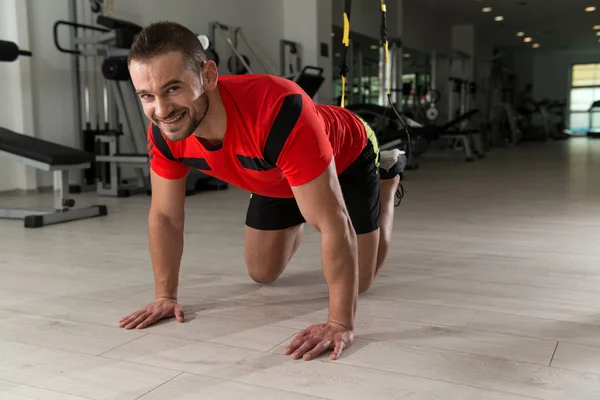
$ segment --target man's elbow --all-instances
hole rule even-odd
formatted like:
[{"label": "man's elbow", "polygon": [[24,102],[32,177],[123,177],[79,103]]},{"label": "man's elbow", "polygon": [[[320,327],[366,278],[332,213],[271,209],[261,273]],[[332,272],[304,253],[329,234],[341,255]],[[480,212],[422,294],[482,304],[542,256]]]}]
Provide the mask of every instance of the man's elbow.
[{"label": "man's elbow", "polygon": [[351,220],[347,211],[343,208],[329,213],[323,216],[307,222],[314,227],[314,229],[322,235],[332,236],[343,236],[351,239],[355,236],[355,232]]}]

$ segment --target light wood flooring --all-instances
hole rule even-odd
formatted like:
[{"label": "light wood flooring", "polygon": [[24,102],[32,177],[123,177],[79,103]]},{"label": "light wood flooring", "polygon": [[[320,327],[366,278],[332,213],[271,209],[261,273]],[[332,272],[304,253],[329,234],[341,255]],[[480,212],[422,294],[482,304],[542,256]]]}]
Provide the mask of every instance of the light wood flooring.
[{"label": "light wood flooring", "polygon": [[[143,330],[127,331],[117,328],[118,319],[153,300],[153,280],[147,242],[148,196],[119,199],[84,197],[80,204],[100,202],[108,204],[110,216],[32,230],[23,229],[21,221],[0,221],[0,400],[83,400],[309,399],[512,400],[590,400],[600,398],[600,141],[576,140],[493,150],[485,160],[467,165],[460,154],[428,154],[420,170],[408,173],[406,198],[395,217],[394,242],[387,264],[371,290],[360,297],[355,342],[339,360],[294,361],[280,352],[298,330],[326,320],[327,292],[320,265],[319,236],[309,228],[303,244],[279,282],[264,287],[249,280],[243,261],[243,226],[248,194],[236,189],[188,197],[185,253],[182,266],[180,298],[187,318],[184,325],[171,320]],[[35,200],[11,199],[20,203]]]}]

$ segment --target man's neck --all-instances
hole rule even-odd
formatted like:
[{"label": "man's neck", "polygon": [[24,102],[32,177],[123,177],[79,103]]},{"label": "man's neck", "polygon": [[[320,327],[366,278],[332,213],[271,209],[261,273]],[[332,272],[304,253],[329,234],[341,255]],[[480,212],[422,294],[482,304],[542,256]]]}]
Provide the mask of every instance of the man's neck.
[{"label": "man's neck", "polygon": [[217,144],[223,142],[227,127],[227,114],[219,91],[218,89],[210,93],[207,93],[208,99],[208,108],[207,113],[202,122],[193,134],[196,136],[202,138],[208,141],[212,144]]}]

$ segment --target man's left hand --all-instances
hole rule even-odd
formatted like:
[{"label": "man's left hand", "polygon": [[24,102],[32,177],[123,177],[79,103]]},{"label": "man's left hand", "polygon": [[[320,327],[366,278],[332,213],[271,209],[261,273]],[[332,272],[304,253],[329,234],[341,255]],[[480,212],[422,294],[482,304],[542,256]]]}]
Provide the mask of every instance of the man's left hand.
[{"label": "man's left hand", "polygon": [[347,348],[352,344],[354,337],[353,332],[344,326],[333,322],[329,322],[324,324],[319,324],[313,325],[305,329],[298,334],[295,339],[285,350],[283,354],[290,355],[294,359],[298,359],[301,357],[306,361],[314,359],[327,349],[334,349],[329,359],[334,360],[339,358],[343,350]]}]

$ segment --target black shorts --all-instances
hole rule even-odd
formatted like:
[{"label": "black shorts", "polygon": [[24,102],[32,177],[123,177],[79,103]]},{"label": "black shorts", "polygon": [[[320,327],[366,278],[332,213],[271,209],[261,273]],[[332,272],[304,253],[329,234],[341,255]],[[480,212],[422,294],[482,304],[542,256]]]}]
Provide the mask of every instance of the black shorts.
[{"label": "black shorts", "polygon": [[[378,230],[380,222],[380,202],[379,149],[375,136],[368,127],[369,139],[365,148],[356,160],[341,173],[338,177],[346,206],[353,225],[357,234],[363,234]],[[294,198],[273,198],[253,194],[250,200],[246,220],[246,225],[257,230],[280,230],[289,228],[306,222]]]}]

